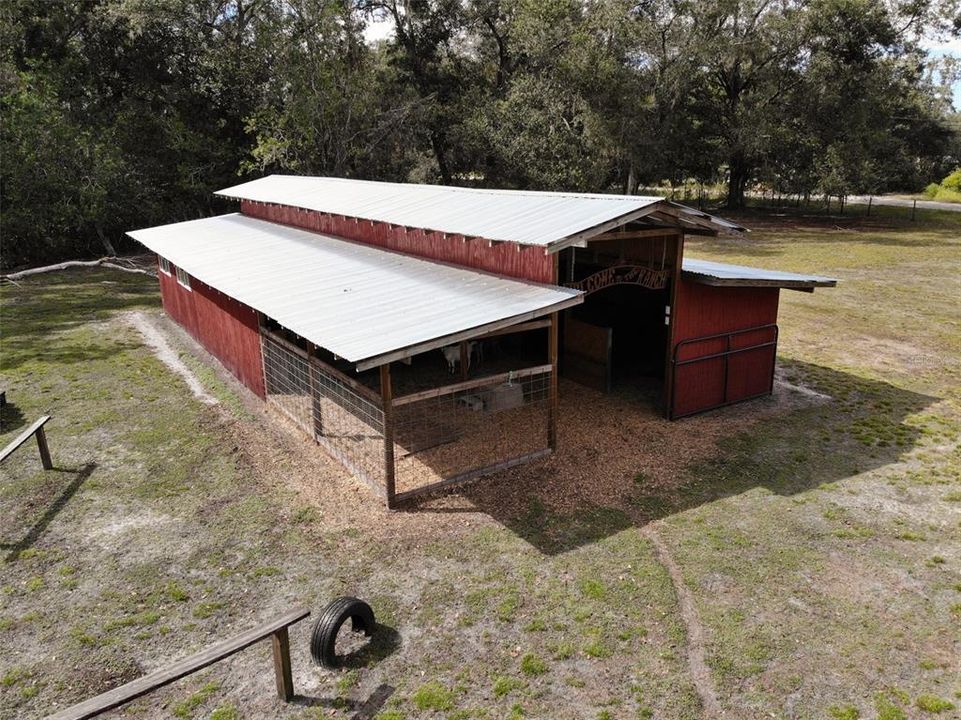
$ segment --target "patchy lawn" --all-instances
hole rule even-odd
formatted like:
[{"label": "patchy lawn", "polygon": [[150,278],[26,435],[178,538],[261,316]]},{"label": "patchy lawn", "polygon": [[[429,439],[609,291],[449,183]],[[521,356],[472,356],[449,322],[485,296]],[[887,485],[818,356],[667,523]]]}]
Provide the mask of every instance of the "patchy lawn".
[{"label": "patchy lawn", "polygon": [[[316,448],[287,429],[196,356],[193,345],[159,315],[154,281],[104,270],[46,275],[2,290],[2,383],[12,404],[3,410],[2,444],[44,411],[56,471],[43,473],[33,445],[22,448],[0,468],[0,666],[0,716],[36,717],[143,674],[301,603],[317,610],[336,594],[368,598],[387,629],[342,672],[327,672],[309,664],[307,622],[291,628],[296,704],[276,701],[268,646],[261,644],[130,705],[119,717],[350,718],[382,682],[395,688],[379,718],[700,718],[704,713],[688,664],[688,636],[672,581],[648,532],[669,552],[703,628],[703,654],[718,703],[729,718],[958,718],[961,693],[961,218],[920,213],[916,224],[883,215],[868,222],[756,216],[744,220],[758,230],[745,238],[689,241],[690,255],[836,275],[842,285],[813,294],[782,292],[780,361],[785,381],[772,398],[673,423],[662,422],[639,397],[605,397],[564,384],[564,410],[591,412],[598,437],[619,433],[624,451],[608,458],[560,424],[562,453],[546,462],[513,470],[402,512],[390,513]],[[205,404],[159,360],[130,319],[135,311],[161,329],[219,404]]]}]

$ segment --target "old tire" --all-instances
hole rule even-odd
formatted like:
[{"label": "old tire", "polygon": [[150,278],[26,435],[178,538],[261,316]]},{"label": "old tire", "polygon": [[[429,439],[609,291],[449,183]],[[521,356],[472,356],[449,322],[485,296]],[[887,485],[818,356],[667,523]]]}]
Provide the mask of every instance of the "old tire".
[{"label": "old tire", "polygon": [[311,654],[315,662],[326,668],[336,668],[338,664],[335,648],[336,638],[343,624],[350,618],[354,632],[360,631],[369,636],[374,632],[375,620],[371,607],[365,602],[353,597],[340,597],[328,604],[313,627],[310,642]]}]

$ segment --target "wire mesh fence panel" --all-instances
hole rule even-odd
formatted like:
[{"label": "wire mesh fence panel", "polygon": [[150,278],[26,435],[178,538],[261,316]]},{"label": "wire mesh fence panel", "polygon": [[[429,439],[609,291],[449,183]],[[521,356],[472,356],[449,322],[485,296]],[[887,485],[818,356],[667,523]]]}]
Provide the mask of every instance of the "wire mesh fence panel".
[{"label": "wire mesh fence panel", "polygon": [[314,433],[312,418],[309,368],[306,353],[299,355],[265,333],[262,338],[265,381],[267,399],[278,407],[285,415],[312,438]]},{"label": "wire mesh fence panel", "polygon": [[385,473],[384,458],[384,415],[379,404],[357,390],[334,370],[324,366],[303,351],[296,351],[283,342],[264,331],[262,338],[267,399],[301,429],[320,444],[349,470],[380,493],[384,492]]},{"label": "wire mesh fence panel", "polygon": [[548,448],[548,415],[550,395],[550,370],[543,370],[520,378],[496,379],[489,383],[394,406],[395,467],[397,492],[403,493],[498,465]]},{"label": "wire mesh fence panel", "polygon": [[310,363],[310,370],[313,383],[313,408],[314,436],[323,446],[357,475],[375,487],[382,494],[385,490],[385,461],[384,416],[382,407],[353,388],[335,373],[314,363]]}]

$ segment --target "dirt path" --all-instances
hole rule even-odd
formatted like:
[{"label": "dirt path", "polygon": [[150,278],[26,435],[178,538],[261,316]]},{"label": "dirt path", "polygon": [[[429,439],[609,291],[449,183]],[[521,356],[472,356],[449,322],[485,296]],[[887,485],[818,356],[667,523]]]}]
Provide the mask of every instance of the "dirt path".
[{"label": "dirt path", "polygon": [[123,314],[124,319],[132,325],[143,337],[145,342],[168,368],[183,379],[197,399],[209,405],[216,405],[219,401],[206,391],[203,385],[193,372],[182,362],[161,331],[141,312],[130,312]]},{"label": "dirt path", "polygon": [[669,573],[677,596],[681,616],[687,632],[687,659],[692,681],[700,698],[704,717],[709,719],[720,718],[723,714],[705,658],[704,629],[697,614],[692,596],[685,583],[680,569],[673,559],[667,547],[658,535],[651,522],[640,531],[654,546],[659,560]]}]

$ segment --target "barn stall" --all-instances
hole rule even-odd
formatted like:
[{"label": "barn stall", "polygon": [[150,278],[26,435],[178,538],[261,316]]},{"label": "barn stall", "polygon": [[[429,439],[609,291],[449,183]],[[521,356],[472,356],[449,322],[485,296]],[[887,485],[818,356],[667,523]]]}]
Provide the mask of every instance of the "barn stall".
[{"label": "barn stall", "polygon": [[781,288],[809,291],[836,283],[833,279],[706,262],[683,257],[686,235],[744,232],[734,223],[658,198],[470,189],[303,177],[271,176],[219,192],[241,202],[241,213],[130,232],[158,256],[163,308],[272,409],[310,437],[393,506],[419,494],[545,456],[557,449],[557,375],[608,392],[649,388],[648,398],[670,420],[771,392],[776,355],[778,294]]},{"label": "barn stall", "polygon": [[[159,256],[165,308],[215,355],[230,363],[233,347],[245,350],[238,375],[276,411],[297,426],[392,505],[425,491],[541,457],[556,448],[557,313],[581,302],[583,294],[572,289],[535,284],[445,265],[235,214],[138,231],[132,235]],[[481,361],[477,350],[485,344],[528,336],[519,351],[499,352],[496,358]],[[258,363],[249,351],[254,331],[259,339]]]}]

